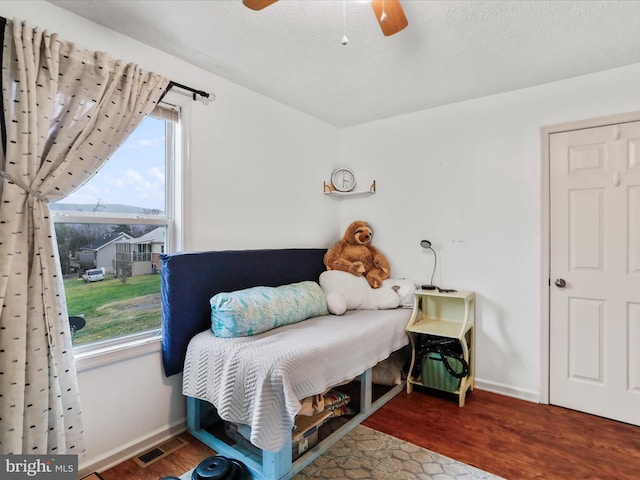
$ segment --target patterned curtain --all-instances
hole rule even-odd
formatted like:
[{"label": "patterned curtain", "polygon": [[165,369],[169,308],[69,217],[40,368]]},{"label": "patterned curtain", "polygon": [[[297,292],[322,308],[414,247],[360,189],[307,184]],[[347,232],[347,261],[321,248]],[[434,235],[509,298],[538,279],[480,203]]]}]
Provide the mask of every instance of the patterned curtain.
[{"label": "patterned curtain", "polygon": [[79,396],[65,296],[53,224],[47,203],[62,199],[88,180],[155,106],[168,84],[168,79],[155,74],[142,72],[138,66],[114,59],[106,53],[83,50],[50,34],[19,21],[0,18],[3,37],[2,54],[2,156],[0,160],[0,350],[0,454],[83,454],[84,444]]}]

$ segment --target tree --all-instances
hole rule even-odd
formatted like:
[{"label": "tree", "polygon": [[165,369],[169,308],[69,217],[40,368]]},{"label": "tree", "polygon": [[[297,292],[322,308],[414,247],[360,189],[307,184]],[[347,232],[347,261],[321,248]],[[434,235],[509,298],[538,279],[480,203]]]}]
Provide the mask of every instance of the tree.
[{"label": "tree", "polygon": [[124,252],[120,253],[120,252],[116,254],[115,266],[116,276],[120,280],[123,285],[125,285],[127,281],[132,275],[132,268],[133,266],[130,255]]},{"label": "tree", "polygon": [[55,223],[55,230],[62,272],[65,275],[71,273],[72,267],[77,266],[71,261],[76,257],[77,253],[81,246],[85,245],[95,239],[100,234],[87,228],[86,224],[75,224]]},{"label": "tree", "polygon": [[134,237],[135,236],[132,230],[132,229],[131,225],[127,224],[120,224],[114,226],[111,231],[114,232],[112,233],[119,232],[124,233],[132,237]]}]

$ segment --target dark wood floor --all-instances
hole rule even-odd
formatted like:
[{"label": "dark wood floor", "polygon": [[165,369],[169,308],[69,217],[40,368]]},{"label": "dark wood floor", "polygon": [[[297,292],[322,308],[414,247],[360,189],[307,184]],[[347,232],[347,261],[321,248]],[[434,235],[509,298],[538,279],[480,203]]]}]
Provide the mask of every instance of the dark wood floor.
[{"label": "dark wood floor", "polygon": [[[511,480],[542,479],[546,480],[599,479],[640,479],[640,428],[557,407],[537,404],[477,390],[470,394],[464,407],[459,408],[456,401],[447,396],[443,397],[419,389],[409,395],[402,393],[369,418],[364,424],[375,429]],[[130,460],[99,474],[103,480],[157,480],[163,476],[180,475],[214,453],[189,435],[184,434],[190,443],[161,460],[143,469]]]},{"label": "dark wood floor", "polygon": [[204,459],[215,454],[212,450],[187,433],[185,433],[179,436],[188,442],[188,444],[163,458],[142,468],[132,460],[128,460],[106,471],[99,473],[101,480],[157,480],[163,477],[179,476],[195,467]]},{"label": "dark wood floor", "polygon": [[584,479],[640,479],[640,428],[554,406],[542,405],[477,390],[468,395],[465,406],[461,408],[449,399],[432,396],[419,392],[399,395],[364,423],[370,427],[508,479],[518,480],[537,479],[553,480]]}]

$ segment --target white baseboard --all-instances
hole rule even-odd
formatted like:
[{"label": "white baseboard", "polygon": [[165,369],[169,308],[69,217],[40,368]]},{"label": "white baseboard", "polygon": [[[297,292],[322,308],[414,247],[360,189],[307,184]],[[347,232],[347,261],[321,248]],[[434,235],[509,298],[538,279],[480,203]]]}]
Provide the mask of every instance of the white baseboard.
[{"label": "white baseboard", "polygon": [[533,390],[518,388],[494,382],[487,381],[476,378],[476,389],[482,390],[524,400],[536,403],[541,403],[540,398],[540,392]]},{"label": "white baseboard", "polygon": [[96,458],[89,459],[89,463],[79,465],[79,478],[81,478],[95,472],[99,473],[115,466],[183,432],[187,431],[186,418],[165,427],[150,433],[146,436],[131,441]]}]

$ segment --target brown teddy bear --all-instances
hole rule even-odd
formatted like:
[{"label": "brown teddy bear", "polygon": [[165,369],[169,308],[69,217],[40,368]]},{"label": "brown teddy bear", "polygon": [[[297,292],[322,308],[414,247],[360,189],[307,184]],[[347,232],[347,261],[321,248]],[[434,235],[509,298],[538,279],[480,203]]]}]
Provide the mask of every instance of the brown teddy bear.
[{"label": "brown teddy bear", "polygon": [[371,245],[373,232],[369,224],[363,221],[355,221],[348,226],[343,237],[324,255],[324,263],[328,270],[338,270],[347,272],[357,276],[364,276],[372,288],[379,288],[384,280],[390,278],[390,268],[388,260],[377,248]]}]

